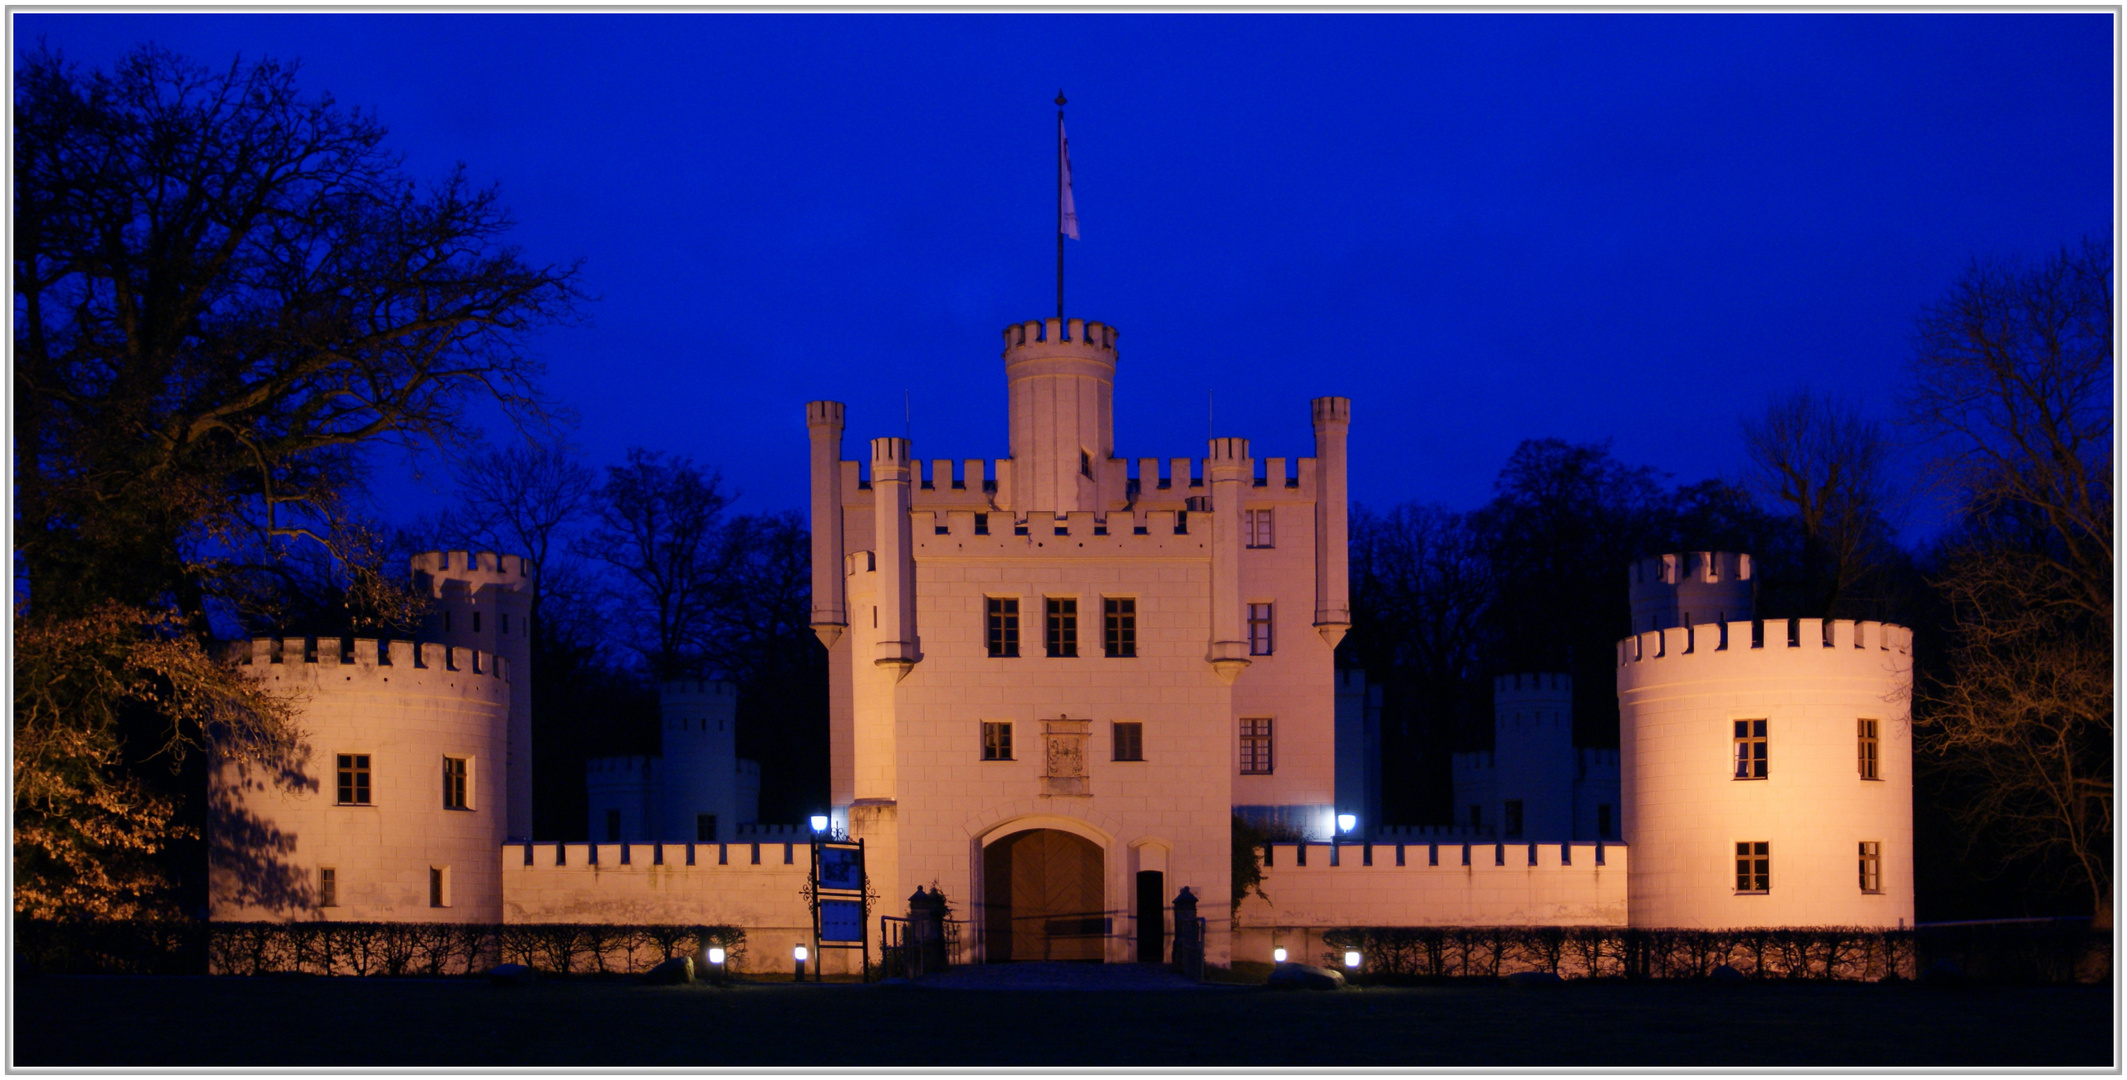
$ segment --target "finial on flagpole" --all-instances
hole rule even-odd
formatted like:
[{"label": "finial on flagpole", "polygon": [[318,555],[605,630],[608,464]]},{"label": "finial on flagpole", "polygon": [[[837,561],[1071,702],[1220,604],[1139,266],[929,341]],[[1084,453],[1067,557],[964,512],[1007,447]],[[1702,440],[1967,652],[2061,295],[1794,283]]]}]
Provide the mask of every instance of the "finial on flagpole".
[{"label": "finial on flagpole", "polygon": [[1060,107],[1065,106],[1067,102],[1061,87],[1054,103]]}]

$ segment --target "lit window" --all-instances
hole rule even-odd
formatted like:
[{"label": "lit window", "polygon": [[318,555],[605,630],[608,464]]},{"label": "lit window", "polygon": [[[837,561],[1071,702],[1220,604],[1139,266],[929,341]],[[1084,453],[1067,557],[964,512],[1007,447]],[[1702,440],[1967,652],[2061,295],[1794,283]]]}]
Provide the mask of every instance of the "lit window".
[{"label": "lit window", "polygon": [[1246,546],[1250,548],[1273,548],[1275,544],[1274,523],[1274,511],[1270,509],[1245,510],[1245,526]]},{"label": "lit window", "polygon": [[1107,657],[1135,657],[1135,598],[1104,598],[1104,650]]},{"label": "lit window", "polygon": [[337,759],[337,802],[341,805],[369,805],[371,801],[371,756],[366,754],[338,754]]},{"label": "lit window", "polygon": [[1250,654],[1256,656],[1272,655],[1273,650],[1273,622],[1272,603],[1250,603],[1248,607],[1248,629]]},{"label": "lit window", "polygon": [[714,843],[717,838],[717,816],[713,814],[697,814],[697,843]]},{"label": "lit window", "polygon": [[1017,598],[989,597],[987,601],[987,643],[988,655],[992,657],[1019,657],[1019,602]]},{"label": "lit window", "polygon": [[1767,739],[1767,720],[1753,720],[1738,720],[1734,722],[1734,778],[1739,780],[1768,778]]},{"label": "lit window", "polygon": [[1049,597],[1045,599],[1045,634],[1046,654],[1051,657],[1074,657],[1078,656],[1076,631],[1077,619],[1076,598]]},{"label": "lit window", "polygon": [[1873,719],[1859,719],[1857,726],[1857,752],[1859,777],[1864,780],[1880,780],[1879,763],[1878,721]]},{"label": "lit window", "polygon": [[451,906],[449,867],[431,867],[429,871],[430,899],[430,906],[434,908],[445,908]]},{"label": "lit window", "polygon": [[1144,761],[1142,745],[1142,722],[1115,721],[1113,725],[1113,761]]},{"label": "lit window", "polygon": [[1881,893],[1881,844],[1876,841],[1860,841],[1859,846],[1859,880],[1860,890],[1865,893]]},{"label": "lit window", "polygon": [[1769,854],[1769,842],[1759,841],[1755,842],[1740,842],[1736,843],[1736,892],[1741,893],[1768,893],[1770,889]]},{"label": "lit window", "polygon": [[337,882],[336,869],[331,867],[319,867],[318,874],[317,907],[337,907]]},{"label": "lit window", "polygon": [[995,761],[1012,760],[1012,724],[1008,722],[994,722],[986,721],[981,724],[982,748],[982,760],[991,760]]},{"label": "lit window", "polygon": [[443,805],[445,809],[464,810],[469,809],[469,759],[445,756],[443,760]]},{"label": "lit window", "polygon": [[1273,770],[1273,753],[1272,720],[1267,718],[1240,719],[1240,773],[1248,775],[1272,774]]},{"label": "lit window", "polygon": [[1507,800],[1504,804],[1503,835],[1507,838],[1520,838],[1523,832],[1523,802],[1519,800]]}]

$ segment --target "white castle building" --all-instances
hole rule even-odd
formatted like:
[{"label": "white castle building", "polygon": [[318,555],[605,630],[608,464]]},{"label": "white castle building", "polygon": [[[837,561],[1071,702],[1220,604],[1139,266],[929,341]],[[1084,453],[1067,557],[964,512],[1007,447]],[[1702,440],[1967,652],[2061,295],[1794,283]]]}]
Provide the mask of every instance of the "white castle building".
[{"label": "white castle building", "polygon": [[[1359,673],[1335,671],[1332,651],[1347,629],[1346,398],[1313,400],[1314,455],[1255,457],[1247,438],[1212,438],[1205,458],[1119,457],[1112,422],[1117,355],[1115,328],[1074,319],[1015,324],[1005,330],[1009,457],[918,461],[906,438],[872,438],[865,460],[843,460],[844,406],[809,403],[814,629],[829,653],[832,822],[865,843],[876,918],[920,886],[944,891],[980,959],[1157,960],[1173,941],[1172,900],[1185,887],[1203,901],[1208,963],[1262,959],[1336,927],[1404,925],[1897,926],[1912,920],[1910,631],[1887,623],[1752,619],[1749,557],[1714,553],[1669,554],[1629,567],[1633,633],[1617,650],[1622,748],[1573,748],[1567,677],[1511,674],[1495,682],[1496,748],[1455,760],[1457,824],[1425,830],[1381,827],[1375,706]],[[257,640],[245,656],[257,677],[306,692],[307,755],[295,791],[225,763],[216,771],[213,917],[733,923],[770,945],[807,938],[805,830],[752,823],[759,773],[732,753],[730,687],[708,682],[665,686],[663,756],[591,763],[591,844],[540,842],[526,837],[529,748],[523,603],[531,568],[509,556],[429,553],[413,569],[438,600],[428,645]],[[1307,838],[1266,848],[1263,890],[1231,910],[1231,819],[1239,815]]]}]

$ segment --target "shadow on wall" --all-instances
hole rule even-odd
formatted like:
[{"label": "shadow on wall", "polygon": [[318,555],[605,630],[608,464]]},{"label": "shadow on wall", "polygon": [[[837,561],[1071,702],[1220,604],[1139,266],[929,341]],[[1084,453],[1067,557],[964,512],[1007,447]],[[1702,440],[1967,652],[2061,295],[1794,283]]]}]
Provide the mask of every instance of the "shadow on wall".
[{"label": "shadow on wall", "polygon": [[211,904],[218,909],[241,907],[262,909],[278,914],[314,909],[314,883],[308,874],[290,862],[297,838],[248,810],[248,793],[275,790],[291,794],[314,794],[320,790],[320,780],[305,773],[301,764],[309,759],[308,744],[297,746],[288,757],[278,761],[225,763],[222,783],[214,788],[207,809]]}]

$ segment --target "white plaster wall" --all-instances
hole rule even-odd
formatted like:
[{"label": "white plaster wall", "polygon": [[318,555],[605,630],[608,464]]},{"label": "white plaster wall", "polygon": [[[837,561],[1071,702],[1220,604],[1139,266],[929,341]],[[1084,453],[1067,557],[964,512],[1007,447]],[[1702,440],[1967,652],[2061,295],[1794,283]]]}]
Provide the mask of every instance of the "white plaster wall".
[{"label": "white plaster wall", "polygon": [[1626,926],[1628,851],[1621,845],[1547,844],[1533,845],[1455,844],[1395,844],[1347,845],[1335,847],[1308,844],[1303,867],[1298,845],[1271,845],[1261,890],[1268,900],[1250,894],[1239,909],[1234,959],[1268,962],[1278,939],[1295,930],[1374,926]]},{"label": "white plaster wall", "polygon": [[[502,891],[494,852],[507,834],[505,749],[511,687],[491,656],[432,644],[419,647],[426,666],[417,666],[413,643],[391,642],[388,665],[379,665],[375,640],[356,640],[353,663],[341,663],[337,639],[322,640],[315,662],[305,662],[301,638],[282,642],[282,663],[271,662],[272,640],[253,641],[249,674],[271,688],[302,692],[303,755],[298,770],[302,790],[291,791],[234,762],[215,764],[213,801],[257,822],[279,849],[270,858],[291,874],[298,892],[284,904],[252,887],[259,879],[218,852],[240,830],[223,828],[210,849],[210,913],[220,920],[321,919],[465,922],[498,921]],[[336,806],[335,756],[341,753],[367,753],[371,759],[372,804]],[[470,810],[445,810],[442,803],[442,760],[445,755],[471,758]],[[338,907],[316,908],[317,869],[324,865],[337,869]],[[429,906],[429,868],[448,867],[451,906]]]},{"label": "white plaster wall", "polygon": [[[741,970],[771,972],[791,971],[791,945],[811,942],[811,915],[801,894],[810,873],[810,851],[805,841],[789,843],[669,844],[594,845],[574,844],[507,845],[499,849],[503,898],[501,921],[512,923],[701,924],[739,925],[747,930],[747,957]],[[860,958],[829,951],[827,971],[855,970]],[[870,913],[874,927],[880,914],[906,915],[889,907]]]},{"label": "white plaster wall", "polygon": [[[1763,647],[1753,648],[1751,623],[1736,623],[1712,626],[1640,634],[1620,644],[1621,773],[1625,839],[1634,852],[1630,899],[1632,925],[1650,927],[1895,926],[1912,921],[1911,631],[1879,623],[1832,622],[1829,646],[1819,620],[1799,620],[1799,645],[1790,648],[1785,621],[1765,622]],[[1733,720],[1768,720],[1768,779],[1732,779]],[[1734,889],[1734,844],[1747,841],[1771,843],[1771,890],[1765,895],[1738,895]],[[1857,771],[1856,720],[1878,718],[1882,780],[1861,780]],[[1882,842],[1883,892],[1865,895],[1859,889],[1857,847],[1862,839]]]}]

